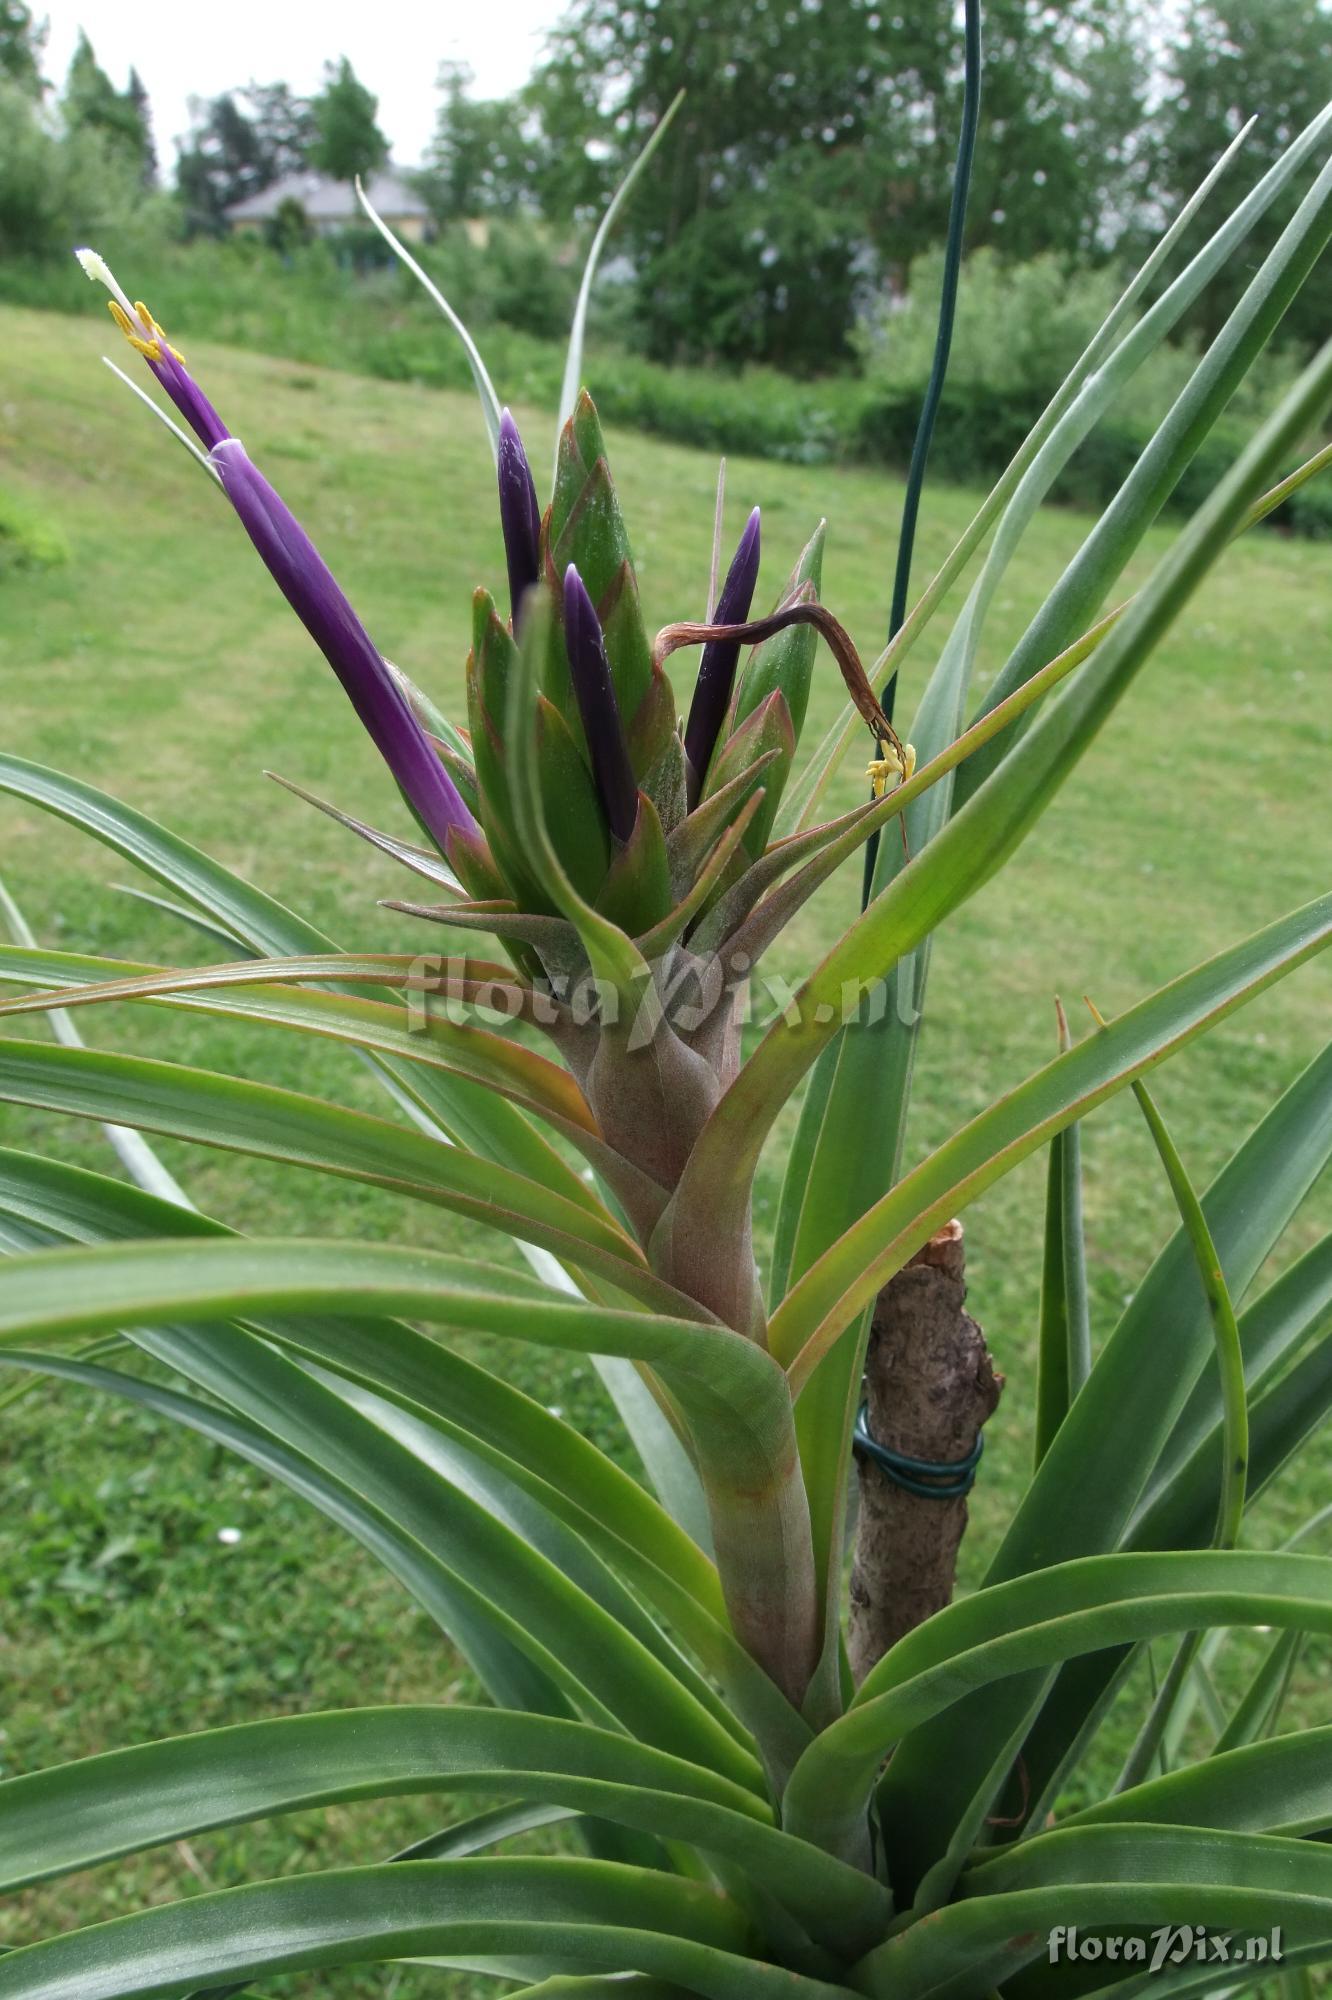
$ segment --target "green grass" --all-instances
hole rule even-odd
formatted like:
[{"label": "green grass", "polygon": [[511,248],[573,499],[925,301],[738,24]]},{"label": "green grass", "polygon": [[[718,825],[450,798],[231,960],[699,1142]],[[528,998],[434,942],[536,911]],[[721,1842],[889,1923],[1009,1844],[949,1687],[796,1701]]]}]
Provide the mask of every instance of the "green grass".
[{"label": "green grass", "polygon": [[[0,415],[7,493],[69,546],[67,564],[0,575],[0,682],[5,746],[93,780],[164,821],[358,949],[411,949],[422,932],[376,906],[402,886],[392,867],[263,778],[272,767],[380,823],[406,827],[393,791],[326,669],[284,607],[218,493],[97,362],[107,337],[89,321],[4,310],[7,382]],[[912,1149],[917,1156],[1053,1051],[1053,993],[1114,1010],[1326,886],[1326,611],[1332,556],[1267,533],[1233,549],[1019,859],[940,934],[919,1065]],[[468,1679],[437,1633],[353,1547],[254,1474],[191,1438],[70,1389],[38,1389],[0,1417],[5,1506],[0,1531],[0,1668],[7,1688],[0,1756],[8,1773],[163,1733],[342,1703],[455,1698]],[[489,459],[471,400],[204,347],[178,333],[214,400],[310,527],[384,650],[457,714],[473,585],[502,582]],[[42,1892],[17,1906],[8,1935],[93,1919],[197,1887],[383,1854],[465,1808],[418,1801],[371,1805],[224,1834]],[[969,1213],[971,1301],[1008,1379],[973,1504],[964,1571],[973,1577],[1020,1493],[1028,1464],[1044,1162],[1032,1161]],[[1316,968],[1279,987],[1161,1072],[1155,1088],[1193,1174],[1205,1181],[1326,1034],[1328,976]],[[763,503],[767,586],[773,588],[821,512],[830,518],[825,597],[871,654],[882,632],[900,487],[875,473],[730,460],[731,520]],[[128,957],[190,961],[206,949],[181,927],[118,892],[128,870],[57,823],[0,800],[0,870],[45,942]],[[443,1214],[312,1175],[163,1147],[201,1205],[241,1228],[482,1247],[479,1233]],[[697,452],[611,433],[650,625],[697,612],[705,596],[715,464]],[[1101,1338],[1170,1226],[1170,1203],[1139,1115],[1127,1100],[1099,1113],[1084,1137],[1095,1327]],[[385,1107],[349,1056],[246,1029],[123,1012],[96,1017],[97,1039]],[[1053,511],[1039,519],[998,603],[981,673],[991,672],[1086,530],[1083,519]],[[504,1368],[604,1444],[616,1442],[610,1410],[589,1367],[494,1348]],[[107,1168],[111,1155],[91,1128],[0,1109],[0,1139]],[[795,978],[855,908],[859,869],[849,868],[783,943],[778,969]],[[275,1985],[288,1996],[463,1993],[470,1983],[424,1972],[370,1972]],[[1276,1540],[1327,1496],[1314,1457],[1262,1504],[1253,1532]],[[971,513],[976,495],[943,489],[927,496],[916,576],[923,581]],[[1326,1714],[1330,1658],[1319,1648],[1301,1668],[1292,1715]],[[807,724],[811,743],[842,695],[826,655]],[[759,1225],[771,1221],[789,1117],[767,1159]],[[519,409],[538,468],[548,464],[550,420]],[[934,646],[914,655],[899,710],[908,717]],[[1327,1201],[1298,1219],[1292,1249],[1328,1226]],[[853,758],[838,803],[861,789]]]}]

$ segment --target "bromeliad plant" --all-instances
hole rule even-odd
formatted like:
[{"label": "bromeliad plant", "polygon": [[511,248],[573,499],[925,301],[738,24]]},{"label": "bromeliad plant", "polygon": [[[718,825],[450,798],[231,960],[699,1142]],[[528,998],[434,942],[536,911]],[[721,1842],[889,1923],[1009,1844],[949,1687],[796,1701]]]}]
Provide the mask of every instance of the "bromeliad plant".
[{"label": "bromeliad plant", "polygon": [[[0,1156],[0,1344],[8,1364],[130,1399],[236,1450],[348,1529],[466,1654],[495,1706],[381,1708],[271,1720],[110,1753],[0,1787],[0,1876],[15,1887],[229,1823],[368,1796],[462,1790],[511,1803],[397,1857],[199,1896],[18,1949],[0,1961],[1,2000],[179,1995],[359,1959],[464,1966],[559,1995],[699,1993],[713,2000],[1045,1996],[1133,1984],[1138,1960],[1049,1964],[1052,1925],[1139,1935],[1165,1922],[1281,1933],[1288,1969],[1332,1953],[1330,1730],[1271,1735],[1298,1635],[1332,1630],[1332,1564],[1311,1554],[1234,1547],[1245,1501],[1282,1470],[1332,1400],[1332,1240],[1235,1313],[1332,1148],[1332,1049],[1287,1092],[1198,1202],[1141,1080],[1149,1069],[1318,952],[1332,938],[1332,895],[1284,917],[1084,1036],[909,1168],[901,1144],[933,931],[1017,849],[1230,539],[1277,502],[1273,482],[1332,397],[1332,348],[1323,352],[1128,604],[1101,609],[1201,439],[1263,350],[1332,228],[1332,166],[1325,166],[1126,484],[1086,539],[968,723],[968,681],[990,602],[1051,480],[1164,335],[1325,140],[1332,112],[1313,124],[1172,278],[1175,252],[1231,154],[1167,233],[871,674],[820,595],[822,526],[757,619],[760,523],[752,514],[708,617],[649,634],[594,406],[570,396],[544,512],[516,429],[474,361],[496,459],[509,602],[476,595],[463,732],[382,657],[299,524],[210,404],[158,323],[85,254],[196,451],[351,699],[421,829],[413,842],[336,815],[430,887],[396,907],[499,942],[497,956],[351,954],[248,884],[87,783],[3,756],[4,791],[78,825],[161,881],[228,958],[183,971],[13,945],[0,956],[13,1014],[59,1008],[60,1040],[0,1044],[0,1096],[109,1123],[131,1182],[9,1152]],[[1034,1477],[981,1587],[904,1635],[852,1686],[842,1620],[848,1481],[869,1315],[883,1289],[971,1198],[1047,1143],[1053,1146]],[[366,1182],[455,1212],[526,1246],[531,1272],[382,1243],[251,1240],[198,1213],[146,1148],[143,1129]],[[1182,1220],[1091,1363],[1076,1195],[1077,1122],[1125,1086],[1140,1091]],[[82,1046],[72,1016],[114,1001],[209,1013],[343,1042],[362,1052],[399,1116],[380,1119],[287,1090]],[[477,1330],[595,1357],[643,1464],[643,1483],[441,1335]],[[762,955],[810,896],[882,830],[869,903],[742,1060],[740,1010]],[[1119,1788],[1061,1818],[1068,1780],[1149,1640],[1177,1644]],[[1183,1724],[1221,1630],[1259,1622],[1275,1632],[1267,1662],[1204,1756],[1180,1763]],[[988,552],[939,653],[905,747],[876,698],[992,530]],[[765,1270],[750,1235],[753,1176],[778,1114],[807,1085]],[[826,648],[851,696],[837,728],[798,763],[809,684]],[[867,730],[873,796],[833,820],[821,808],[840,757]],[[485,1850],[558,1817],[577,1837],[558,1857]],[[703,649],[682,725],[664,662],[687,645]],[[1218,1978],[1191,1956],[1157,1982],[1183,1992]]]}]

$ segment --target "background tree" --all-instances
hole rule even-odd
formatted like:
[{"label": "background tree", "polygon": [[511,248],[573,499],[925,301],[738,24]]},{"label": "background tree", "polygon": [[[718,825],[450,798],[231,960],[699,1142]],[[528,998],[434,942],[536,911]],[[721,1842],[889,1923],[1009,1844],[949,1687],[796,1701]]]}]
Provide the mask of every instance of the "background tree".
[{"label": "background tree", "polygon": [[542,183],[545,148],[532,110],[519,98],[476,101],[469,94],[473,74],[463,63],[443,63],[438,80],[443,98],[422,181],[422,190],[442,221],[496,213],[508,214],[534,205]]},{"label": "background tree", "polygon": [[40,98],[46,88],[40,64],[47,36],[47,23],[36,23],[31,9],[21,0],[0,0],[0,80],[12,84],[33,98]]},{"label": "background tree", "polygon": [[142,85],[132,72],[130,88],[119,92],[99,63],[87,35],[81,32],[67,75],[61,107],[68,132],[86,131],[101,133],[135,165],[141,176],[145,176],[154,151],[147,124],[147,99]]},{"label": "background tree", "polygon": [[[1251,185],[1269,168],[1292,138],[1332,96],[1332,11],[1317,0],[1191,0],[1182,35],[1168,59],[1165,96],[1157,120],[1156,192],[1162,205],[1178,205],[1252,113],[1259,117],[1235,167],[1236,185]],[[1323,339],[1332,316],[1332,272],[1325,257],[1287,314],[1286,330],[1303,346]],[[1194,323],[1208,336],[1217,330],[1252,268],[1237,262],[1205,296]],[[1303,192],[1308,177],[1275,203],[1252,238],[1255,261],[1278,238]]]},{"label": "background tree", "polygon": [[156,149],[152,134],[150,100],[145,86],[136,68],[131,67],[125,94],[126,103],[132,108],[138,121],[143,179],[145,186],[154,186],[157,180],[158,166]]},{"label": "background tree", "polygon": [[368,175],[386,163],[390,144],[376,123],[378,100],[356,77],[345,55],[336,65],[326,65],[326,84],[310,105],[315,135],[310,151],[311,164],[335,180],[348,181]]},{"label": "background tree", "polygon": [[226,208],[308,165],[308,154],[316,133],[309,104],[282,82],[229,91],[209,100],[192,100],[193,129],[177,160],[176,187],[183,206],[187,233],[222,233]]},{"label": "background tree", "polygon": [[100,233],[113,234],[123,242],[136,230],[161,231],[167,221],[158,205],[146,201],[139,156],[118,135],[95,123],[73,127],[44,115],[40,95],[0,74],[0,262],[11,259],[68,259],[69,245]]},{"label": "background tree", "polygon": [[[525,100],[561,141],[549,154],[604,160],[603,180],[614,178],[682,86],[689,95],[628,223],[640,270],[640,316],[652,349],[664,357],[717,353],[736,361],[758,356],[797,368],[825,367],[845,352],[858,297],[880,273],[897,276],[943,234],[960,95],[959,40],[953,0],[929,0],[897,16],[870,0],[826,0],[819,7],[720,0],[700,10],[693,0],[576,0]],[[1049,247],[1073,256],[1099,251],[1122,223],[1138,163],[1132,148],[1146,86],[1146,59],[1126,0],[1075,0],[1056,10],[1033,0],[993,0],[987,9],[987,139],[973,207],[973,237],[1018,258]]]}]

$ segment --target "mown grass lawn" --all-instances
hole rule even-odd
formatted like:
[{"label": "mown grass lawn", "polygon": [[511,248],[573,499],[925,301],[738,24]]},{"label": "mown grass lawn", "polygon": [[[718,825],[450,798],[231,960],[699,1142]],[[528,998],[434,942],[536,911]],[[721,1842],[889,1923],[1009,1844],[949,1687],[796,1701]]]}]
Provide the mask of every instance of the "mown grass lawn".
[{"label": "mown grass lawn", "polygon": [[[0,742],[122,795],[360,949],[414,949],[422,930],[376,906],[402,887],[392,867],[263,778],[273,768],[379,823],[404,824],[398,801],[329,673],[282,604],[220,496],[98,363],[105,339],[89,322],[5,310],[0,472],[7,494],[66,537],[64,567],[0,570]],[[1232,550],[1026,850],[939,938],[918,1076],[913,1152],[935,1143],[1052,1051],[1054,992],[1114,1010],[1327,886],[1330,553],[1265,532]],[[0,1680],[5,1688],[0,1763],[11,1774],[119,1743],[271,1713],[383,1700],[450,1700],[468,1677],[433,1628],[331,1528],[200,1442],[80,1392],[39,1387],[0,1416]],[[173,327],[215,401],[311,528],[384,650],[457,714],[473,584],[502,582],[489,456],[471,400],[212,349]],[[383,1854],[467,1807],[407,1801],[294,1818],[201,1841],[30,1898],[6,1934],[93,1919],[197,1887]],[[1009,1379],[973,1505],[965,1568],[973,1575],[1008,1515],[1028,1465],[1043,1164],[1030,1162],[969,1215],[971,1302]],[[1159,1096],[1194,1174],[1205,1181],[1326,1036],[1329,978],[1314,967],[1260,1000],[1160,1074]],[[762,502],[769,593],[821,513],[830,519],[825,596],[871,655],[880,641],[900,488],[875,474],[735,461],[729,467],[732,522]],[[128,870],[59,824],[0,800],[0,872],[45,942],[139,959],[189,961],[208,952],[180,923],[119,892]],[[200,1206],[251,1232],[363,1236],[480,1249],[470,1226],[366,1188],[163,1146]],[[697,613],[705,594],[715,465],[691,451],[613,435],[613,464],[634,538],[649,625]],[[1172,1222],[1169,1199],[1131,1103],[1098,1113],[1084,1140],[1096,1329],[1102,1337]],[[83,1018],[98,1040],[386,1107],[352,1057],[247,1030],[124,1011]],[[997,606],[982,668],[991,672],[1087,528],[1079,517],[1042,516]],[[614,1419],[590,1368],[508,1350],[502,1367],[606,1444]],[[88,1127],[0,1109],[0,1140],[108,1168],[105,1142]],[[283,1993],[414,1996],[468,1990],[460,1977],[405,1970],[285,1982]],[[858,891],[853,867],[785,939],[777,970],[795,976],[847,920]],[[1326,1458],[1315,1453],[1262,1504],[1252,1533],[1275,1541],[1327,1498]],[[928,498],[916,575],[923,580],[968,518],[978,496],[950,490]],[[1328,1718],[1329,1654],[1305,1655],[1290,1716]],[[840,705],[840,684],[825,663],[810,706],[810,742]],[[912,659],[899,712],[907,716],[937,646],[931,636]],[[788,1120],[763,1174],[761,1220],[773,1214]],[[550,417],[519,410],[534,458],[546,463]],[[1327,1227],[1327,1201],[1299,1218],[1292,1248]],[[1169,540],[1154,532],[1137,573]],[[841,803],[862,785],[852,759]]]}]

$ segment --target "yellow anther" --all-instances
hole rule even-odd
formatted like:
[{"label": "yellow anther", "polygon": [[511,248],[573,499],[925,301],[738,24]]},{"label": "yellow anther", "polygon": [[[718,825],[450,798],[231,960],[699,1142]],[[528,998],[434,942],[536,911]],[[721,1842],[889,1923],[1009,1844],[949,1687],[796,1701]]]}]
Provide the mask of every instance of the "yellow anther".
[{"label": "yellow anther", "polygon": [[134,308],[146,326],[151,326],[157,342],[169,352],[179,363],[184,364],[184,355],[168,343],[163,327],[153,317],[144,303],[137,301]]},{"label": "yellow anther", "polygon": [[138,325],[117,301],[113,299],[107,302],[110,313],[130,345],[153,362],[161,362],[163,346],[183,365],[184,357],[168,344],[163,330],[142,302],[135,302],[134,310],[138,317]]},{"label": "yellow anther", "polygon": [[873,796],[878,799],[884,796],[890,779],[903,783],[914,774],[916,760],[913,745],[903,745],[901,755],[890,745],[883,745],[885,754],[870,761],[866,769],[866,776],[871,780]]}]

